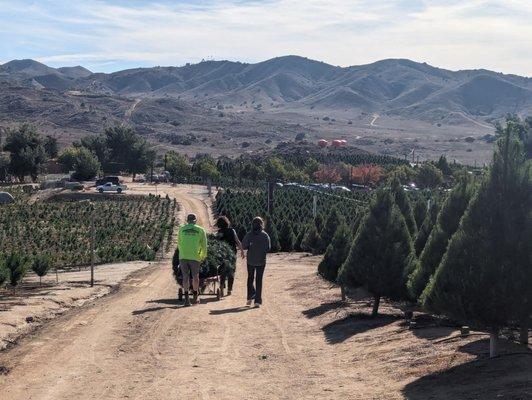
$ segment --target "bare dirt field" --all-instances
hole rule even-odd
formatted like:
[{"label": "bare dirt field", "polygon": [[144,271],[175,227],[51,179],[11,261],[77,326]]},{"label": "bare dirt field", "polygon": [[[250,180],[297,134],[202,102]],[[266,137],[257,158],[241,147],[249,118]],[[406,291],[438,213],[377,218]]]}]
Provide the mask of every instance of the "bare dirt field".
[{"label": "bare dirt field", "polygon": [[[169,258],[137,272],[120,285],[119,290],[103,298],[67,312],[26,337],[16,346],[0,354],[2,399],[335,399],[508,399],[532,399],[532,353],[509,343],[501,345],[503,354],[514,353],[494,360],[486,359],[487,346],[485,336],[456,337],[457,331],[453,328],[437,326],[429,319],[419,318],[419,329],[410,330],[402,323],[400,311],[384,303],[381,317],[372,320],[366,316],[369,310],[366,300],[351,300],[348,306],[341,303],[339,292],[314,274],[320,258],[295,253],[270,255],[266,271],[264,305],[259,309],[245,308],[245,273],[242,263],[238,265],[234,294],[218,302],[214,297],[203,297],[201,304],[186,309],[176,302],[177,288],[172,276]],[[210,225],[209,201],[203,188],[185,186],[161,187],[157,189],[175,196],[182,205],[182,213],[195,211],[203,225]],[[133,192],[154,191],[139,185]]]}]

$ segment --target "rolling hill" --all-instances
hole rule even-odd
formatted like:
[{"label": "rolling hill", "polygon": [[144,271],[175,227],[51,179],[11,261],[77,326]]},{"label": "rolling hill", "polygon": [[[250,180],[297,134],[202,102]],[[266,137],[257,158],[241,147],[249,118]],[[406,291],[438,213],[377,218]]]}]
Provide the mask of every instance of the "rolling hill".
[{"label": "rolling hill", "polygon": [[388,59],[365,65],[343,68],[297,56],[284,56],[253,64],[225,61],[209,61],[177,67],[160,67],[131,69],[108,74],[93,74],[82,67],[62,68],[54,69],[33,60],[15,60],[0,66],[0,79],[24,86],[60,90],[79,90],[86,93],[116,95],[130,97],[173,97],[212,107],[220,105],[238,107],[247,106],[264,110],[282,107],[292,109],[319,109],[337,111],[364,111],[430,121],[443,120],[449,114],[458,112],[481,118],[498,119],[507,113],[532,114],[532,79],[484,70],[450,71],[403,59]]}]

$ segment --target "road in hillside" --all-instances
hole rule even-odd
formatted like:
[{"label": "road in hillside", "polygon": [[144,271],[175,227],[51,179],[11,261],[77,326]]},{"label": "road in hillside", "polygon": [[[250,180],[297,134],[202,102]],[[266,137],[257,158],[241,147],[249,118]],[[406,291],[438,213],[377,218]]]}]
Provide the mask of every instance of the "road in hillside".
[{"label": "road in hillside", "polygon": [[[8,374],[0,377],[2,399],[182,399],[282,399],[349,398],[355,389],[358,394],[370,389],[344,371],[326,343],[320,330],[293,308],[294,300],[286,291],[286,275],[296,270],[295,264],[285,262],[281,256],[273,256],[266,276],[265,305],[260,309],[245,309],[245,274],[243,266],[239,262],[234,295],[219,301],[204,297],[201,304],[186,309],[176,303],[176,288],[168,259],[125,282],[118,292],[96,302],[91,306],[75,310],[55,320],[8,352],[0,355],[0,364],[11,370]],[[182,214],[193,211],[198,214],[200,224],[209,225],[208,199],[204,189],[185,186],[174,188],[160,186],[157,191],[176,197],[183,207]],[[142,192],[153,189],[134,187],[132,192]],[[299,265],[300,271],[308,271],[308,265]]]}]

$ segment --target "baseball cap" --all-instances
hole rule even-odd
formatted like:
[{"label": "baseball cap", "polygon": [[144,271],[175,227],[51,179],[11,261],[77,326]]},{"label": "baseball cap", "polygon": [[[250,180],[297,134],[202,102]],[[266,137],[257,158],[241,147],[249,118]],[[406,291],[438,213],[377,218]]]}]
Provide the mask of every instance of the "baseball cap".
[{"label": "baseball cap", "polygon": [[197,221],[197,216],[193,213],[191,213],[187,215],[187,222],[189,223],[193,223]]}]

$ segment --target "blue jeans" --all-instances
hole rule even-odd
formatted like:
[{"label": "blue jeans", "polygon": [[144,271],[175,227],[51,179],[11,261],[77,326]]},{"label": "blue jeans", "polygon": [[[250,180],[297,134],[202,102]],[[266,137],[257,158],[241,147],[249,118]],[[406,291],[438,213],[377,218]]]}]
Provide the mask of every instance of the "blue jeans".
[{"label": "blue jeans", "polygon": [[[262,285],[265,266],[255,266],[247,265],[248,274],[247,285],[247,300],[254,300],[256,304],[262,304]],[[254,285],[255,277],[256,277],[255,287]]]}]

